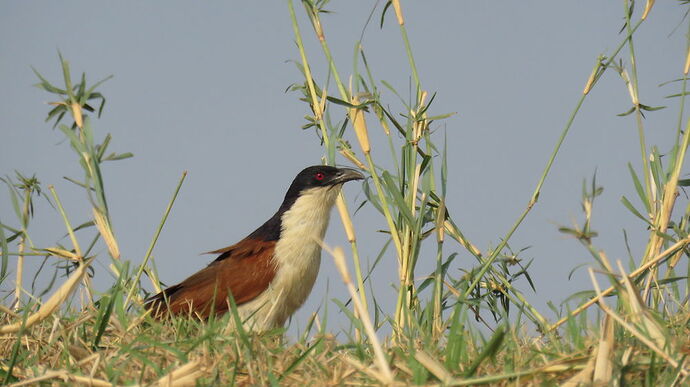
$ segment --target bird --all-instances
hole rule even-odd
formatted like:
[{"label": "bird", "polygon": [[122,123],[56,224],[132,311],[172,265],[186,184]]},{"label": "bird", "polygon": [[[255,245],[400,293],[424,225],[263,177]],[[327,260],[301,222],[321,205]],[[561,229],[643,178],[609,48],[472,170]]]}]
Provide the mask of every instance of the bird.
[{"label": "bird", "polygon": [[230,246],[208,252],[208,254],[218,254],[217,258],[204,268],[175,285],[171,286],[146,300],[145,306],[157,320],[173,316],[195,316],[201,319],[223,315],[230,310],[230,296],[236,306],[244,327],[251,331],[265,331],[282,327],[290,316],[303,305],[313,287],[319,270],[321,258],[321,245],[329,222],[330,212],[343,186],[348,181],[364,179],[364,175],[356,170],[315,164],[300,171],[290,185],[280,206],[275,214],[245,238]]}]

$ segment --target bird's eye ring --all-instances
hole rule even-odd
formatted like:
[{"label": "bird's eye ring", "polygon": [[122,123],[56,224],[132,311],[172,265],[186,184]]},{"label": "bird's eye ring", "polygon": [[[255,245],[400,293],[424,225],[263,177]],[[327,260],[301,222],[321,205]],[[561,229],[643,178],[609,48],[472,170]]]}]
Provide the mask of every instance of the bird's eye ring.
[{"label": "bird's eye ring", "polygon": [[321,181],[324,179],[325,175],[321,172],[317,172],[314,177],[315,177],[316,180]]}]

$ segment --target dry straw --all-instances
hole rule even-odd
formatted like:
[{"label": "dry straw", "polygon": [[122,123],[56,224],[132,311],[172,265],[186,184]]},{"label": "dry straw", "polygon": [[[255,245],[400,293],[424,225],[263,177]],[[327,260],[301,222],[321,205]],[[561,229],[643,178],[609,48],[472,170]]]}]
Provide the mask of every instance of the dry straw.
[{"label": "dry straw", "polygon": [[19,332],[23,327],[28,328],[41,321],[53,314],[64,302],[72,293],[84,276],[91,261],[80,264],[79,266],[62,286],[40,307],[38,311],[27,318],[25,323],[18,322],[0,327],[0,334],[13,333]]},{"label": "dry straw", "polygon": [[332,250],[322,242],[322,247],[333,256],[335,264],[340,273],[354,304],[355,308],[368,336],[375,354],[375,360],[378,370],[382,376],[380,381],[384,384],[389,385],[393,383],[394,379],[389,365],[368,313],[364,308],[358,296],[347,267],[345,255],[341,247],[336,247]]}]

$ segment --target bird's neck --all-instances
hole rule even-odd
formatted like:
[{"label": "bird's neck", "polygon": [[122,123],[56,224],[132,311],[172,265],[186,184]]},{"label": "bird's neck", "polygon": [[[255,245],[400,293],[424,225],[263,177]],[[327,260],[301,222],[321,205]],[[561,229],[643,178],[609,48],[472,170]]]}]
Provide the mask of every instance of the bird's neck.
[{"label": "bird's neck", "polygon": [[328,223],[331,209],[340,191],[340,186],[334,186],[329,189],[325,188],[317,188],[301,192],[290,208],[282,213],[280,237],[275,246],[273,259],[277,269],[275,276],[266,295],[267,299],[260,302],[269,302],[270,306],[267,310],[265,316],[261,315],[259,319],[269,326],[282,326],[287,319],[305,302],[315,282],[320,267],[321,247],[320,243],[323,239]]},{"label": "bird's neck", "polygon": [[334,186],[314,188],[303,191],[290,207],[281,216],[281,222],[280,241],[284,242],[300,244],[309,243],[313,243],[317,244],[322,241],[330,218],[330,212],[340,191],[341,185]]},{"label": "bird's neck", "polygon": [[276,213],[267,221],[248,236],[249,239],[268,241],[277,241],[287,234],[289,236],[300,234],[305,237],[309,236],[312,241],[314,235],[322,240],[328,223],[330,211],[343,185],[313,188],[294,195],[288,195]]}]

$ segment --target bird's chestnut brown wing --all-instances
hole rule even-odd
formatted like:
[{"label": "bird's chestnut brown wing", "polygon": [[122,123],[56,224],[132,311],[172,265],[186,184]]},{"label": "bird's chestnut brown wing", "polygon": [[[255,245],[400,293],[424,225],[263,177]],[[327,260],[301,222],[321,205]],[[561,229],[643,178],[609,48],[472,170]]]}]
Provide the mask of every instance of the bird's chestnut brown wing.
[{"label": "bird's chestnut brown wing", "polygon": [[236,244],[210,253],[222,254],[208,266],[178,284],[171,287],[151,298],[147,304],[147,308],[153,310],[155,316],[162,317],[169,313],[174,314],[191,314],[206,318],[212,313],[221,314],[228,311],[228,296],[230,292],[238,306],[254,299],[266,290],[275,275],[276,268],[273,259],[276,241],[263,241],[251,239],[245,239]]}]

